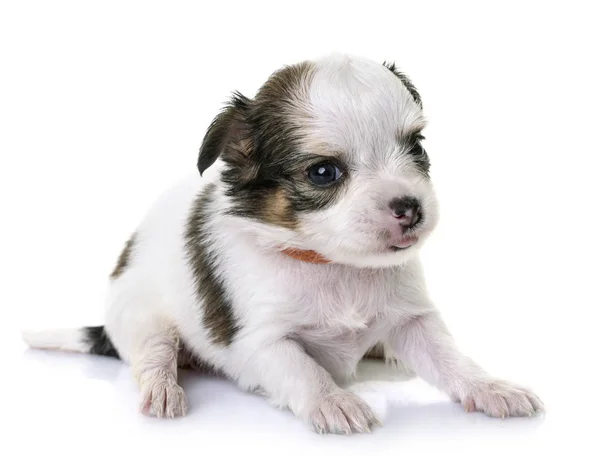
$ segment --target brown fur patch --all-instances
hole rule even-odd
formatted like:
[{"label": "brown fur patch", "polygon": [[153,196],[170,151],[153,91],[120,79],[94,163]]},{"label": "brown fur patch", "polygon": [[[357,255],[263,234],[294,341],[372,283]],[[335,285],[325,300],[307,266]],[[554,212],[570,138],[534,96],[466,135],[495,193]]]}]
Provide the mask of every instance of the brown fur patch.
[{"label": "brown fur patch", "polygon": [[119,277],[125,270],[129,264],[132,251],[135,242],[136,236],[134,232],[126,243],[119,257],[114,269],[110,275],[110,279],[115,279]]},{"label": "brown fur patch", "polygon": [[274,73],[258,91],[254,100],[235,92],[229,105],[215,118],[205,136],[198,160],[198,167],[201,173],[219,157],[226,163],[221,179],[226,188],[226,195],[231,198],[230,215],[255,219],[267,224],[294,230],[299,228],[300,213],[318,211],[335,202],[343,193],[345,176],[332,186],[318,187],[309,181],[308,172],[309,168],[325,162],[335,164],[346,175],[345,166],[341,159],[339,151],[329,150],[328,145],[317,141],[312,144],[307,134],[307,128],[311,123],[309,88],[316,69],[312,62],[303,62],[295,65],[285,67]]},{"label": "brown fur patch", "polygon": [[227,290],[222,278],[215,271],[217,260],[215,254],[211,249],[212,241],[206,226],[210,211],[209,206],[212,200],[215,187],[212,183],[196,199],[192,206],[185,233],[186,246],[188,261],[195,283],[198,300],[201,304],[202,322],[209,329],[214,343],[225,345],[229,345],[232,341],[239,328],[233,310]]},{"label": "brown fur patch", "polygon": [[310,83],[316,68],[312,62],[306,61],[294,65],[286,66],[273,74],[257,93],[256,102],[262,104],[268,104],[279,109],[277,112],[284,112],[287,114],[298,114],[296,106],[292,101],[302,101],[308,98],[308,91]]},{"label": "brown fur patch", "polygon": [[280,188],[265,198],[264,205],[262,206],[261,221],[291,229],[295,229],[297,227],[298,223],[291,204],[284,189]]}]

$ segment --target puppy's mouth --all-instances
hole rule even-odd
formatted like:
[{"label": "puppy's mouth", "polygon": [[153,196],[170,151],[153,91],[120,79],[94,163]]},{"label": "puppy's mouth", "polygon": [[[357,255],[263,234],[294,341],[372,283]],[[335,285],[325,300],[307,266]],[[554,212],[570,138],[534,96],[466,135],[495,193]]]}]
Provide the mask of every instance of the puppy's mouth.
[{"label": "puppy's mouth", "polygon": [[407,249],[414,245],[418,242],[419,238],[417,235],[404,235],[400,241],[394,243],[390,248],[391,251],[396,252]]}]

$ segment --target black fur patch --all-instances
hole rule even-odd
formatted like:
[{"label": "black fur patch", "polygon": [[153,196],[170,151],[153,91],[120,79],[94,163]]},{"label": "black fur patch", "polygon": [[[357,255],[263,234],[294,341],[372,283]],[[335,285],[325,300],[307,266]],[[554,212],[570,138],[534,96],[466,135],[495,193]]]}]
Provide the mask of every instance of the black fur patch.
[{"label": "black fur patch", "polygon": [[238,93],[234,94],[228,106],[212,123],[203,141],[198,161],[198,167],[201,173],[220,156],[227,165],[222,175],[222,179],[233,202],[232,215],[257,219],[263,222],[291,229],[297,227],[298,212],[319,210],[334,202],[343,189],[344,178],[326,188],[318,188],[308,180],[308,168],[323,161],[333,161],[343,170],[344,164],[334,157],[325,158],[316,151],[312,154],[307,153],[302,143],[302,121],[295,112],[297,100],[307,96],[304,92],[308,86],[312,73],[311,63],[302,63],[297,65],[286,67],[272,75],[259,91],[255,99],[251,100]]},{"label": "black fur patch", "polygon": [[84,342],[90,344],[89,354],[92,354],[113,357],[119,359],[120,357],[117,351],[109,338],[104,326],[97,326],[93,327],[87,327],[83,328],[84,334]]},{"label": "black fur patch", "polygon": [[422,108],[423,106],[421,97],[416,88],[410,79],[395,66],[397,65],[393,62],[383,62],[383,65],[389,69],[393,73],[397,76],[407,89],[410,93],[414,101]]},{"label": "black fur patch", "polygon": [[131,256],[136,237],[135,232],[126,243],[118,259],[114,269],[110,275],[111,279],[115,279],[121,275],[130,264]]},{"label": "black fur patch", "polygon": [[195,283],[198,300],[202,301],[203,323],[210,330],[214,343],[229,345],[239,329],[223,279],[218,275],[215,269],[215,253],[210,250],[210,241],[206,224],[209,216],[207,212],[213,197],[214,185],[210,185],[196,199],[192,206],[185,233],[186,247],[188,260]]},{"label": "black fur patch", "polygon": [[[250,100],[239,92],[234,92],[229,103],[215,119],[211,123],[204,138],[198,159],[197,166],[201,175],[216,161],[219,156],[230,157],[233,159],[237,152],[247,156],[247,151],[241,149],[241,142],[245,140],[249,135],[248,128],[246,124],[246,117],[249,110]],[[228,150],[233,147],[235,150]]]},{"label": "black fur patch", "polygon": [[422,145],[421,141],[425,139],[423,135],[418,130],[404,137],[399,137],[398,142],[403,150],[404,150],[412,156],[413,161],[417,167],[425,176],[429,177],[430,163],[429,157]]}]

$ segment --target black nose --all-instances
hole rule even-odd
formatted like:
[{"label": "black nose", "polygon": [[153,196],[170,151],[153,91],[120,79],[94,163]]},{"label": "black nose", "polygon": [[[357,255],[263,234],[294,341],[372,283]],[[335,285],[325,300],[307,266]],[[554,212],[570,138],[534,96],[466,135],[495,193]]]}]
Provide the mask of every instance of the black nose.
[{"label": "black nose", "polygon": [[406,196],[402,198],[394,198],[389,204],[392,214],[399,222],[402,227],[412,228],[418,224],[422,217],[422,210],[419,201],[413,197]]}]

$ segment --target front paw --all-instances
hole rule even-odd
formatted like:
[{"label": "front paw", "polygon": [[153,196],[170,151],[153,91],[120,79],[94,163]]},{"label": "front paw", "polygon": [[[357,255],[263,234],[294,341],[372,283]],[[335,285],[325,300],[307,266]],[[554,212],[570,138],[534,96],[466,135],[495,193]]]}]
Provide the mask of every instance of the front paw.
[{"label": "front paw", "polygon": [[480,411],[492,417],[496,417],[503,418],[512,416],[515,417],[532,416],[538,412],[542,412],[544,409],[543,403],[534,393],[527,389],[501,380],[490,380],[488,381],[479,381],[469,386],[460,401],[467,412]]},{"label": "front paw", "polygon": [[184,416],[187,410],[187,402],[185,394],[183,390],[169,374],[163,375],[156,375],[142,385],[142,397],[140,409],[143,414],[148,415],[155,416],[159,418],[174,418]]},{"label": "front paw", "polygon": [[372,427],[382,424],[372,411],[370,407],[360,398],[355,394],[342,390],[340,390],[327,395],[320,399],[315,408],[310,412],[309,419],[315,430],[320,433],[338,433],[346,434],[370,432]]}]

